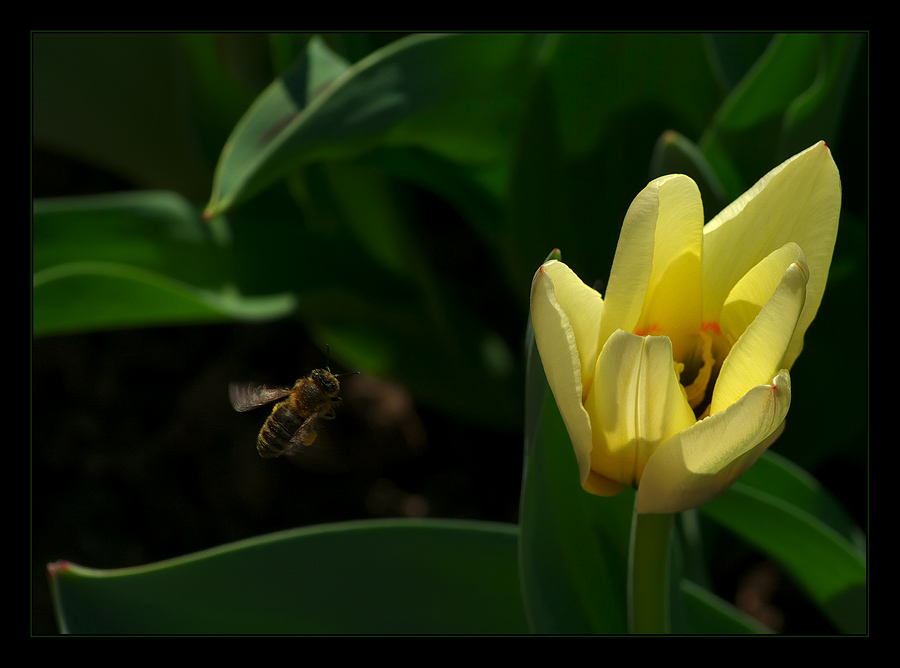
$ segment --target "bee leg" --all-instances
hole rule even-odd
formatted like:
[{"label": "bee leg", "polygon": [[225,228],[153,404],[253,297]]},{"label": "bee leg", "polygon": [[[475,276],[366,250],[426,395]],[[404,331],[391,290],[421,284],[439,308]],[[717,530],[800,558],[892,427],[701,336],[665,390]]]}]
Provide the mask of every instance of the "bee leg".
[{"label": "bee leg", "polygon": [[336,418],[336,414],[334,409],[335,405],[342,401],[342,397],[331,397],[330,400],[331,402],[328,406],[319,416],[324,419],[332,420]]},{"label": "bee leg", "polygon": [[304,421],[304,422],[292,438],[290,442],[291,447],[301,445],[310,446],[315,440],[317,436],[317,432],[312,427],[313,420],[317,416],[313,415]]}]

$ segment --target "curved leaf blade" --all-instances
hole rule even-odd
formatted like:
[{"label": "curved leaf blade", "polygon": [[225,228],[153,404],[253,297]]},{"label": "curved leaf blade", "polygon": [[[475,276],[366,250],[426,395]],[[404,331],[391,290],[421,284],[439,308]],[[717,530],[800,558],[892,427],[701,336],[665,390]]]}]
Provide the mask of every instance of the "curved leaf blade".
[{"label": "curved leaf blade", "polygon": [[[421,146],[468,161],[483,161],[497,157],[498,144],[509,131],[509,119],[517,110],[517,93],[524,80],[515,75],[524,58],[529,35],[503,34],[420,34],[400,39],[342,71],[320,40],[311,40],[309,49],[286,74],[264,91],[235,129],[220,158],[206,215],[216,215],[265,187],[299,165],[322,159],[352,156],[377,145]],[[314,71],[327,72],[311,89]]]},{"label": "curved leaf blade", "polygon": [[113,263],[85,262],[61,265],[36,273],[33,278],[33,336],[41,336],[116,328],[214,322],[237,318],[251,321],[266,320],[286,316],[296,308],[295,297],[290,293],[261,297],[244,297],[228,286],[218,290],[198,288],[151,271]]},{"label": "curved leaf blade", "polygon": [[681,586],[685,611],[685,633],[700,634],[769,634],[771,630],[725,601],[702,587],[688,580],[682,579]]},{"label": "curved leaf blade", "polygon": [[61,562],[50,567],[51,584],[61,628],[68,633],[243,633],[247,634],[344,633],[516,633],[526,631],[516,572],[517,527],[511,525],[443,520],[384,520],[340,523],[286,531],[139,568],[99,571]]},{"label": "curved leaf blade", "polygon": [[725,130],[740,130],[762,123],[768,118],[783,112],[797,96],[804,92],[814,81],[822,36],[814,33],[793,33],[775,35],[768,48],[724,102],[717,116],[718,125]]},{"label": "curved leaf blade", "polygon": [[220,321],[233,318],[254,321],[283,317],[295,310],[296,298],[288,292],[260,297],[243,297],[231,286],[231,255],[224,218],[204,225],[196,207],[178,194],[165,191],[140,191],[82,197],[36,200],[33,206],[33,333],[37,336],[110,328]]},{"label": "curved leaf blade", "polygon": [[775,496],[800,510],[812,516],[850,542],[861,552],[866,549],[866,539],[861,529],[828,490],[806,471],[776,452],[769,450],[740,479],[741,484],[749,486],[761,492]]},{"label": "curved leaf blade", "polygon": [[626,605],[626,574],[634,496],[634,491],[626,491],[616,497],[602,498],[590,495],[581,488],[578,468],[568,435],[552,394],[548,390],[542,366],[529,328],[529,351],[526,393],[526,455],[520,510],[520,564],[523,596],[531,630],[538,633],[594,633],[621,634],[627,632]]},{"label": "curved leaf blade", "polygon": [[33,204],[33,271],[38,272],[61,264],[89,261],[121,263],[154,271],[190,282],[214,285],[226,278],[227,254],[224,249],[226,243],[220,230],[221,225],[212,226],[203,224],[196,206],[183,197],[171,191],[133,191],[78,197],[36,199]]},{"label": "curved leaf blade", "polygon": [[[703,514],[736,533],[781,563],[837,628],[843,633],[865,633],[867,626],[866,596],[867,580],[866,554],[863,550],[815,514],[814,504],[806,502],[799,506],[770,492],[753,486],[752,482],[737,481],[724,495],[702,508]],[[790,500],[792,495],[789,491],[786,495]]]}]

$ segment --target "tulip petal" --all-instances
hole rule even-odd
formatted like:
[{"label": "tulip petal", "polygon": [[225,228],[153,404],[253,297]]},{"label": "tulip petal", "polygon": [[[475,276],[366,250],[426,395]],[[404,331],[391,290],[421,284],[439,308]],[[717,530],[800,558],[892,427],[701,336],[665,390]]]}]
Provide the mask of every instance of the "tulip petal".
[{"label": "tulip petal", "polygon": [[829,149],[824,142],[820,142],[776,167],[705,226],[703,244],[704,321],[717,321],[723,304],[730,291],[747,272],[773,251],[790,242],[796,242],[804,252],[809,269],[806,304],[785,358],[785,367],[790,368],[802,348],[803,337],[821,302],[836,239],[841,200],[840,176]]},{"label": "tulip petal", "polygon": [[752,465],[780,434],[790,405],[791,389],[789,373],[784,369],[768,384],[754,387],[738,401],[723,411],[697,422],[694,426],[673,436],[656,451],[645,467],[638,491],[636,509],[637,513],[670,513],[697,507],[711,501]]},{"label": "tulip petal", "polygon": [[782,368],[785,356],[804,306],[808,276],[802,256],[785,270],[781,281],[772,296],[733,346],[724,361],[715,385],[710,406],[710,414],[714,415],[736,402],[753,387],[766,383]]},{"label": "tulip petal", "polygon": [[[572,324],[573,317],[599,321],[602,304],[599,294],[592,290],[594,297],[577,287],[576,282],[581,283],[566,266],[556,261],[550,261],[538,269],[533,280],[531,295],[531,318],[536,343],[548,382],[570,436],[584,484],[590,473],[591,421],[582,404],[582,366],[577,343],[583,335]],[[594,315],[590,317],[574,306],[579,304]],[[573,313],[572,318],[560,302],[560,296]],[[556,291],[557,279],[561,289],[559,296]],[[596,354],[596,340],[593,345]]]},{"label": "tulip petal", "polygon": [[675,434],[693,425],[696,419],[675,371],[671,342],[667,337],[639,336],[618,329],[609,339],[598,357],[594,385],[584,405],[593,418],[593,447],[590,454],[592,470],[622,484],[637,484],[641,479],[645,464],[659,446]]},{"label": "tulip petal", "polygon": [[599,351],[599,329],[604,303],[600,293],[588,286],[564,263],[557,261],[549,261],[544,264],[542,268],[553,285],[553,291],[558,304],[569,320],[580,362],[583,390],[585,396],[592,381],[595,361]]},{"label": "tulip petal", "polygon": [[601,322],[600,341],[604,343],[617,329],[644,334],[664,333],[674,341],[676,358],[680,358],[688,344],[681,340],[687,335],[694,335],[699,328],[702,314],[701,287],[701,249],[703,241],[703,209],[698,187],[691,179],[683,175],[670,175],[653,181],[634,199],[625,217],[612,268]]},{"label": "tulip petal", "polygon": [[733,344],[753,321],[772,296],[783,278],[785,270],[794,262],[799,262],[805,267],[805,256],[798,245],[791,242],[770,254],[753,268],[734,286],[724,303],[719,320],[721,333]]}]

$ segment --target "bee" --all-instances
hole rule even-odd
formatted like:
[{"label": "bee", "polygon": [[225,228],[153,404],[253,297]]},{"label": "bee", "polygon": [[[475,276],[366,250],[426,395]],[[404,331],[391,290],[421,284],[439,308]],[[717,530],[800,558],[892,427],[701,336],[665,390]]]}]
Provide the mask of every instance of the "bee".
[{"label": "bee", "polygon": [[317,419],[335,419],[335,405],[341,402],[339,377],[359,373],[355,372],[334,375],[327,366],[323,369],[315,369],[307,377],[298,379],[292,387],[280,388],[233,383],[229,387],[229,395],[233,408],[240,412],[250,410],[280,399],[285,399],[276,404],[259,433],[257,443],[258,452],[262,458],[273,458],[281,456],[303,446],[310,446],[318,435],[313,427]]}]

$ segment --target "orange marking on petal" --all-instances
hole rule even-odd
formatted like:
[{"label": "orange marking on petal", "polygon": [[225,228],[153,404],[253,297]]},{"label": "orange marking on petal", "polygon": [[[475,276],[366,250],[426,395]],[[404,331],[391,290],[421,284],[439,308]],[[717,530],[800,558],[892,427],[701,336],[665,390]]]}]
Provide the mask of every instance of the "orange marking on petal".
[{"label": "orange marking on petal", "polygon": [[643,328],[637,328],[632,332],[636,335],[641,336],[645,336],[649,335],[654,332],[658,332],[662,329],[658,325],[654,324]]},{"label": "orange marking on petal", "polygon": [[720,335],[722,334],[719,323],[716,320],[711,322],[706,322],[701,325],[701,330],[713,332],[715,334]]}]

